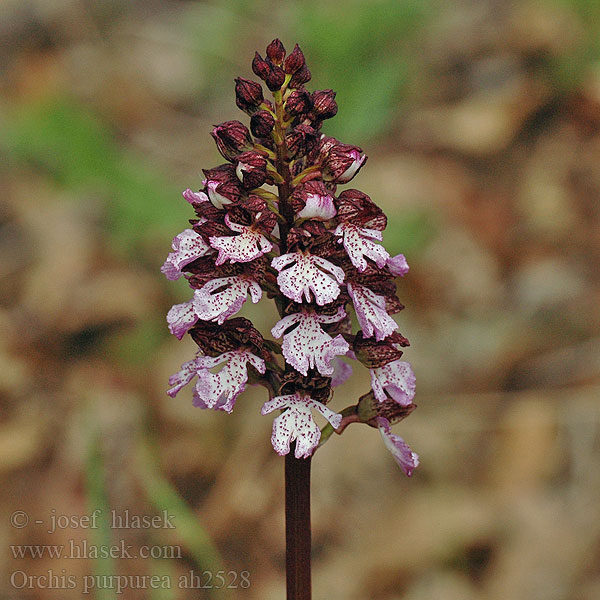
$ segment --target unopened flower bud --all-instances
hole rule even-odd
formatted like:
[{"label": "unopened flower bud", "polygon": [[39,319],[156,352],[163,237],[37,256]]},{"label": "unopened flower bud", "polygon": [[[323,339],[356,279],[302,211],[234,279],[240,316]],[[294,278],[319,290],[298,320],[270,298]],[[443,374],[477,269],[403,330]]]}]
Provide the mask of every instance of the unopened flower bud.
[{"label": "unopened flower bud", "polygon": [[280,89],[284,82],[285,78],[285,74],[282,68],[272,63],[270,71],[265,80],[265,82],[270,91],[276,91]]},{"label": "unopened flower bud", "polygon": [[305,58],[298,44],[296,44],[293,51],[287,57],[284,62],[284,66],[283,66],[285,73],[290,74],[296,73],[300,69],[305,66]]},{"label": "unopened flower bud", "polygon": [[315,116],[320,119],[327,119],[331,118],[337,114],[338,108],[335,98],[336,94],[333,90],[329,89],[330,90],[318,90],[313,93],[312,98],[314,104],[313,109]]},{"label": "unopened flower bud", "polygon": [[292,130],[286,136],[286,142],[288,150],[289,158],[295,158],[299,156],[308,154],[317,144],[317,131],[308,125],[300,124]]},{"label": "unopened flower bud", "polygon": [[379,402],[374,396],[373,392],[372,391],[360,397],[358,402],[357,411],[360,421],[368,424],[373,427],[377,428],[378,426],[376,419],[379,417],[385,417],[391,425],[399,422],[407,417],[416,409],[417,405],[413,403],[403,406],[391,399],[388,399],[383,402]]},{"label": "unopened flower bud", "polygon": [[265,81],[270,71],[270,65],[268,61],[262,58],[258,52],[255,52],[254,58],[252,62],[252,69],[255,74]]},{"label": "unopened flower bud", "polygon": [[242,317],[230,318],[222,324],[214,322],[203,321],[190,331],[191,336],[205,354],[212,356],[244,347],[250,348],[255,354],[260,355],[263,350],[264,340],[259,331],[254,328],[248,319]]},{"label": "unopened flower bud", "polygon": [[267,46],[266,53],[268,57],[271,61],[277,65],[281,65],[285,56],[286,52],[284,47],[282,43],[279,39],[275,39]]},{"label": "unopened flower bud", "polygon": [[403,353],[400,347],[405,347],[410,345],[408,340],[398,332],[394,332],[384,340],[379,342],[371,338],[363,338],[363,331],[359,331],[354,340],[353,349],[358,360],[369,368],[380,368],[391,362],[399,360]]},{"label": "unopened flower bud", "polygon": [[300,87],[306,83],[311,80],[311,73],[307,66],[305,65],[294,73],[287,87],[293,89]]},{"label": "unopened flower bud", "polygon": [[252,142],[248,128],[240,122],[236,120],[231,120],[215,126],[211,134],[215,141],[219,151],[223,157],[232,162],[237,155],[251,148]]},{"label": "unopened flower bud", "polygon": [[286,111],[292,116],[297,116],[309,112],[312,107],[312,100],[311,96],[304,88],[300,88],[293,91],[290,95],[286,103]]},{"label": "unopened flower bud", "polygon": [[250,151],[240,154],[237,158],[236,175],[243,184],[246,189],[254,189],[259,187],[265,183],[267,176],[266,170],[267,164],[266,158],[262,155],[255,151]]},{"label": "unopened flower bud", "polygon": [[280,89],[285,79],[285,73],[282,68],[272,62],[271,58],[263,59],[257,51],[253,60],[252,65],[253,72],[262,79],[263,79],[271,92],[276,91]]},{"label": "unopened flower bud", "polygon": [[275,124],[275,120],[271,113],[265,110],[261,110],[252,115],[250,122],[250,128],[253,135],[259,138],[267,138],[271,133]]},{"label": "unopened flower bud", "polygon": [[252,114],[257,111],[259,106],[263,100],[263,92],[262,87],[259,83],[243,78],[239,77],[235,79],[236,105],[243,111],[249,114]]},{"label": "unopened flower bud", "polygon": [[305,376],[296,371],[290,371],[282,375],[280,393],[283,394],[293,393],[298,390],[302,390],[310,393],[312,398],[326,404],[331,396],[330,378],[322,376],[316,373]]}]

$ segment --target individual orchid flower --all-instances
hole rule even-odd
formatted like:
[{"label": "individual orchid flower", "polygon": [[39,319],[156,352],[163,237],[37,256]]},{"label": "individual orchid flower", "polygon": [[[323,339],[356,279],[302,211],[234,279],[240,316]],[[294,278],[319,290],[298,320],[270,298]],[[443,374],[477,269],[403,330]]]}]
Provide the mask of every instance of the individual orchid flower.
[{"label": "individual orchid flower", "polygon": [[298,186],[291,197],[291,206],[299,219],[313,220],[317,221],[326,222],[330,221],[336,216],[337,212],[334,198],[330,190],[328,190],[323,181],[313,179]]},{"label": "individual orchid flower", "polygon": [[232,222],[228,215],[224,217],[226,224],[232,231],[241,233],[235,236],[211,236],[209,241],[212,248],[218,250],[218,256],[215,263],[218,266],[228,260],[232,263],[239,262],[249,262],[257,258],[270,251],[273,246],[265,236],[251,227]]},{"label": "individual orchid flower", "polygon": [[281,455],[290,453],[290,443],[295,440],[296,444],[294,454],[296,458],[305,458],[312,455],[320,440],[321,431],[312,418],[311,409],[315,410],[328,420],[334,428],[339,428],[343,417],[330,409],[320,402],[299,393],[275,397],[267,401],[262,407],[261,414],[265,415],[277,409],[285,409],[283,413],[274,420],[271,440],[274,450]]},{"label": "individual orchid flower", "polygon": [[343,222],[335,229],[334,234],[342,238],[337,243],[343,243],[345,249],[353,265],[362,273],[367,267],[365,256],[373,260],[379,268],[383,268],[390,257],[389,253],[380,245],[372,240],[382,241],[383,236],[381,231],[359,227],[351,223]]},{"label": "individual orchid flower", "polygon": [[411,404],[415,394],[415,377],[413,372],[409,363],[401,360],[396,360],[381,367],[370,370],[371,374],[371,383],[373,392],[375,397],[379,402],[383,402],[386,398],[386,392],[390,397],[403,406]]},{"label": "individual orchid flower", "polygon": [[333,138],[322,136],[320,143],[324,171],[323,175],[326,180],[341,184],[346,183],[353,179],[367,159],[359,147],[341,143]]},{"label": "individual orchid flower", "polygon": [[[194,405],[204,408],[214,408],[231,413],[238,395],[243,392],[248,379],[247,366],[248,361],[260,374],[265,372],[265,361],[246,350],[238,350],[224,353],[217,357],[199,356],[194,360],[183,364],[181,370],[170,378],[169,383],[173,386],[167,393],[173,397],[197,375],[194,393]],[[218,372],[214,373],[209,370],[220,365],[224,365]]]},{"label": "individual orchid flower", "polygon": [[358,321],[362,328],[363,334],[366,338],[374,336],[377,341],[381,341],[396,330],[398,326],[396,322],[388,315],[386,308],[386,302],[384,297],[375,293],[371,290],[364,286],[356,284],[348,283],[347,288],[355,309]]},{"label": "individual orchid flower", "polygon": [[170,332],[180,340],[199,320],[208,321],[217,321],[220,325],[229,317],[237,313],[245,302],[249,291],[253,303],[259,302],[262,295],[262,291],[258,283],[248,278],[240,276],[232,276],[212,280],[208,282],[201,288],[194,291],[193,297],[190,301],[175,305],[170,309],[167,315],[167,321]]},{"label": "individual orchid flower", "polygon": [[246,300],[249,292],[253,303],[258,303],[262,295],[262,291],[258,283],[245,277],[239,276],[231,276],[210,280],[200,289],[195,291],[193,302],[193,307],[198,318],[208,322],[214,320],[221,324],[228,318],[238,312]]},{"label": "individual orchid flower", "polygon": [[348,153],[352,157],[352,161],[348,167],[337,177],[336,182],[339,183],[346,183],[353,179],[363,165],[366,160],[367,156],[363,154],[357,149],[353,149]]},{"label": "individual orchid flower", "polygon": [[[307,302],[311,302],[311,291],[315,298],[315,302],[320,306],[330,303],[337,298],[340,292],[339,286],[344,280],[344,270],[324,258],[306,253],[299,252],[281,255],[273,259],[272,266],[279,271],[277,281],[280,289],[285,296],[301,304],[304,295]],[[333,277],[324,272],[332,273]],[[285,268],[291,263],[291,267]]]},{"label": "individual orchid flower", "polygon": [[173,239],[172,243],[172,247],[174,251],[169,254],[161,270],[169,280],[176,280],[180,278],[182,274],[182,268],[197,259],[212,251],[211,247],[205,243],[202,237],[197,233],[191,229],[186,229]]},{"label": "individual orchid flower", "polygon": [[[321,324],[337,322],[345,316],[346,312],[340,309],[336,315],[322,315],[315,312],[303,312],[289,315],[280,320],[271,330],[272,335],[277,338],[283,337],[282,351],[286,361],[300,373],[307,376],[308,368],[315,368],[323,375],[331,375],[334,371],[331,361],[335,356],[347,354],[349,346],[341,334],[333,338],[321,329]],[[288,330],[294,325],[298,326],[284,334]]]},{"label": "individual orchid flower", "polygon": [[410,448],[402,438],[392,433],[389,421],[383,417],[376,418],[378,428],[382,436],[385,445],[392,454],[398,464],[409,478],[412,474],[413,470],[419,465],[419,456],[414,452]]},{"label": "individual orchid flower", "polygon": [[237,157],[236,175],[245,188],[250,189],[257,188],[264,184],[267,179],[267,161],[265,157],[258,152],[250,151],[242,154]]},{"label": "individual orchid flower", "polygon": [[[247,351],[240,350],[225,353],[216,358],[204,357],[198,357],[198,379],[195,389],[195,397],[209,408],[218,408],[230,413],[233,409],[236,400],[239,394],[244,391],[248,378],[246,365],[248,361],[261,374],[265,373],[265,365],[264,360]],[[227,361],[221,370],[213,374],[210,369],[221,364]]]}]

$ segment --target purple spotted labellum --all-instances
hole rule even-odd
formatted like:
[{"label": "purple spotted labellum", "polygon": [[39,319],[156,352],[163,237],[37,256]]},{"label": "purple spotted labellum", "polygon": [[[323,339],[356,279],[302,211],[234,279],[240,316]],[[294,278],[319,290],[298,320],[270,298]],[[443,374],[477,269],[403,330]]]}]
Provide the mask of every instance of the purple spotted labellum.
[{"label": "purple spotted labellum", "polygon": [[223,236],[219,237],[215,236],[210,237],[210,246],[218,251],[218,257],[216,261],[216,265],[221,265],[228,259],[231,263],[238,262],[246,262],[253,261],[271,250],[273,246],[261,232],[251,226],[247,226],[232,222],[227,214],[224,221],[231,231],[240,235]]},{"label": "purple spotted labellum", "polygon": [[316,369],[323,375],[333,375],[334,369],[330,363],[335,356],[346,354],[350,347],[341,334],[333,338],[321,328],[321,324],[331,323],[340,320],[346,315],[341,307],[336,315],[331,316],[309,311],[291,314],[283,318],[272,328],[271,332],[274,337],[279,338],[283,335],[282,352],[288,364],[304,375],[308,374],[308,368]]},{"label": "purple spotted labellum", "polygon": [[288,409],[275,419],[273,424],[272,443],[273,447],[278,454],[285,455],[290,451],[290,443],[296,439],[295,458],[305,458],[311,455],[318,445],[321,435],[321,431],[314,421],[310,409],[317,411],[330,422],[332,426],[336,428],[340,426],[342,419],[341,415],[332,411],[323,404],[307,396],[298,393],[291,395],[275,397],[265,403],[261,411],[263,415],[270,413],[277,409]]},{"label": "purple spotted labellum", "polygon": [[419,464],[419,458],[417,454],[413,452],[402,438],[392,433],[389,421],[383,417],[378,417],[377,420],[379,430],[386,446],[402,470],[410,477],[413,471]]},{"label": "purple spotted labellum", "polygon": [[[311,75],[298,45],[288,55],[281,41],[275,39],[266,49],[265,59],[257,52],[252,63],[252,72],[265,83],[273,98],[268,100],[260,82],[240,77],[235,80],[236,105],[250,117],[250,128],[236,119],[214,126],[211,134],[226,163],[203,171],[202,191],[182,194],[195,213],[190,226],[176,236],[161,270],[169,281],[184,277],[192,289],[191,299],[173,306],[166,315],[169,331],[180,340],[188,333],[198,347],[195,357],[170,378],[168,394],[173,397],[185,386],[193,382],[193,406],[231,413],[248,384],[261,384],[270,394],[261,410],[263,416],[280,410],[273,422],[271,442],[276,453],[286,456],[286,493],[292,499],[285,508],[291,526],[287,531],[288,563],[303,567],[288,570],[288,599],[309,600],[311,579],[305,574],[310,552],[308,537],[297,533],[308,527],[303,503],[292,501],[298,495],[306,494],[310,457],[336,433],[341,435],[352,422],[378,429],[385,444],[404,473],[410,476],[418,464],[418,456],[390,428],[415,410],[415,378],[409,363],[403,360],[403,351],[409,344],[392,316],[404,308],[396,296],[396,278],[407,275],[409,268],[404,254],[390,255],[383,243],[388,218],[364,191],[338,188],[354,179],[368,159],[361,148],[322,134],[323,122],[338,113],[334,90],[307,91]],[[360,363],[365,381],[370,381],[370,390],[345,409],[329,409],[334,387],[342,386],[353,371],[351,363]],[[269,341],[239,312],[249,307],[248,299],[253,303],[273,301],[279,317],[273,320]]]},{"label": "purple spotted labellum", "polygon": [[287,297],[301,304],[304,295],[306,302],[310,302],[313,295],[317,304],[322,306],[331,302],[337,298],[340,292],[339,284],[343,282],[345,275],[343,270],[322,257],[300,252],[278,256],[272,260],[272,266],[279,271],[277,282],[282,293]]}]

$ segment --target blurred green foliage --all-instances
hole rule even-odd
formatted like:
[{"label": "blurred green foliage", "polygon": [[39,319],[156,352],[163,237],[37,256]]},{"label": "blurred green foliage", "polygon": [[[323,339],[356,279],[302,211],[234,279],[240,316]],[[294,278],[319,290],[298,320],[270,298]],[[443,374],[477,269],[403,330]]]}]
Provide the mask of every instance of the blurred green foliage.
[{"label": "blurred green foliage", "polygon": [[291,21],[295,24],[293,35],[309,58],[314,77],[312,84],[316,87],[332,88],[337,92],[339,101],[339,116],[326,124],[328,133],[350,143],[358,144],[384,133],[407,94],[409,87],[419,68],[417,42],[431,15],[432,4],[430,0],[377,0],[370,2],[347,0],[343,4],[312,0],[293,4]]},{"label": "blurred green foliage", "polygon": [[224,70],[247,70],[236,74],[250,76],[249,67],[244,59],[251,56],[256,42],[256,31],[264,33],[260,53],[271,39],[280,37],[290,52],[297,41],[305,53],[313,75],[309,88],[332,88],[337,92],[340,108],[338,117],[326,123],[325,131],[349,143],[360,144],[384,133],[408,94],[421,67],[419,60],[419,39],[433,13],[434,0],[375,0],[371,2],[348,0],[343,3],[312,0],[285,3],[279,12],[272,14],[273,20],[265,25],[264,16],[268,3],[260,0],[253,2],[242,0],[238,2],[201,3],[196,6],[185,24],[186,38],[193,45],[202,76],[200,97],[202,101],[222,97],[231,103],[232,81],[222,74]]},{"label": "blurred green foliage", "polygon": [[[110,520],[110,507],[108,497],[108,489],[102,452],[101,436],[97,425],[92,425],[92,416],[88,414],[87,432],[88,436],[88,445],[86,461],[86,489],[89,511],[89,515],[99,510],[98,529],[92,527],[89,531],[93,544],[98,547],[110,548],[113,544]],[[93,565],[94,575],[100,579],[109,578],[115,573],[115,560],[110,556],[101,555],[92,561]],[[95,590],[94,597],[98,600],[114,600],[118,596],[113,589],[100,587]]]},{"label": "blurred green foliage", "polygon": [[10,160],[44,174],[62,188],[92,197],[99,196],[107,199],[108,213],[108,233],[115,248],[123,252],[152,244],[152,240],[171,234],[188,217],[185,202],[177,202],[180,191],[146,161],[118,142],[105,122],[83,105],[66,97],[58,97],[41,103],[26,103],[14,108],[0,127],[0,135]]},{"label": "blurred green foliage", "polygon": [[596,63],[600,69],[600,0],[552,0],[552,3],[560,8],[562,14],[565,10],[581,25],[580,34],[576,40],[570,40],[567,51],[549,57],[549,66],[553,84],[557,89],[567,93],[573,91],[581,84],[587,73],[591,64]]},{"label": "blurred green foliage", "polygon": [[[136,461],[141,484],[150,502],[159,513],[164,511],[175,516],[177,541],[183,543],[185,547],[200,569],[216,573],[223,570],[224,561],[209,534],[203,526],[201,521],[170,482],[166,478],[158,466],[159,458],[156,450],[158,444],[152,443],[147,439],[141,439],[138,445]],[[226,587],[219,589],[215,588],[206,589],[208,597],[231,598],[231,591]]]},{"label": "blurred green foliage", "polygon": [[437,229],[435,216],[430,211],[420,210],[405,210],[401,211],[388,211],[388,224],[385,235],[386,247],[392,255],[403,253],[409,258],[422,252],[431,240],[435,237]]}]

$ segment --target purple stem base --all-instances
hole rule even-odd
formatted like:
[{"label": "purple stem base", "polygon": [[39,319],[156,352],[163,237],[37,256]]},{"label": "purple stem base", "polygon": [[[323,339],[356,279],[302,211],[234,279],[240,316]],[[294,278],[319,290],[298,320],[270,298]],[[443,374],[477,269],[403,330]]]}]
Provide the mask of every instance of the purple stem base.
[{"label": "purple stem base", "polygon": [[310,507],[310,478],[311,458],[297,459],[294,455],[294,445],[285,458],[285,501],[286,523],[286,568],[287,600],[311,600],[311,530]]}]

